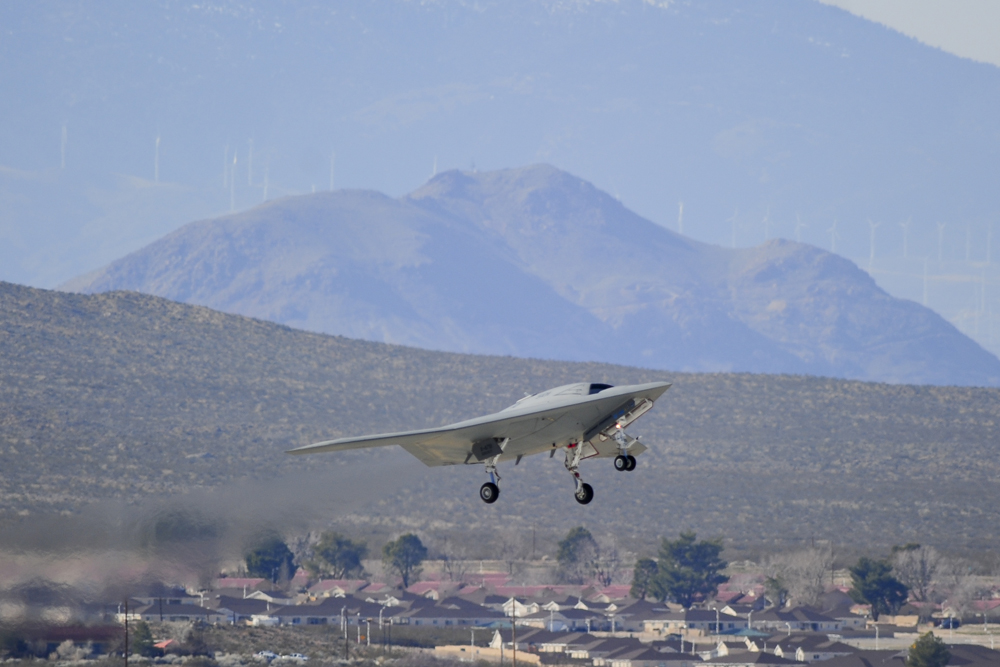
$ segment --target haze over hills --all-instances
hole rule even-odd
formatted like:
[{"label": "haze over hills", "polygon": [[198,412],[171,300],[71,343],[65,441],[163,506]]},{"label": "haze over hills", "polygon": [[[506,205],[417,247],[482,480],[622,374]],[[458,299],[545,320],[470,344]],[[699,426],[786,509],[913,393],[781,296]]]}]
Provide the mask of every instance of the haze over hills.
[{"label": "haze over hills", "polygon": [[[963,258],[970,225],[975,260],[984,260],[988,226],[997,214],[999,70],[941,52],[844,11],[813,2],[723,0],[661,3],[534,0],[411,2],[238,2],[80,5],[64,0],[0,4],[0,23],[8,27],[0,53],[0,119],[0,278],[50,287],[140,247],[182,223],[275,197],[329,187],[369,188],[398,196],[419,186],[434,169],[507,167],[546,160],[615,194],[644,217],[674,227],[683,200],[686,233],[719,244],[753,245],[772,234],[829,247],[832,222],[838,221],[840,253],[869,257],[869,219],[881,223],[876,257],[901,256],[906,232],[912,259],[938,255],[936,222],[945,222],[944,259]],[[913,217],[908,233],[896,225]]]},{"label": "haze over hills", "polygon": [[[729,545],[799,546],[816,539],[871,551],[912,540],[958,551],[997,549],[1000,514],[1000,390],[879,384],[777,375],[667,373],[617,366],[454,354],[320,335],[135,293],[69,294],[0,283],[0,516],[45,532],[45,516],[64,512],[75,519],[44,535],[51,540],[70,530],[73,550],[88,542],[96,526],[76,521],[97,501],[117,527],[122,506],[139,506],[152,514],[169,510],[171,502],[231,521],[289,526],[332,524],[359,536],[418,529],[427,539],[459,534],[475,549],[489,550],[498,527],[553,536],[583,523],[599,533],[614,532],[629,545],[651,550],[660,538],[690,527],[705,535],[724,535]],[[398,448],[305,457],[285,456],[286,448],[326,438],[434,426],[502,409],[527,392],[581,380],[626,384],[666,379],[674,386],[631,430],[651,447],[632,474],[614,472],[610,461],[586,463],[580,470],[597,491],[594,503],[582,508],[571,498],[572,483],[559,458],[534,457],[501,466],[503,492],[498,504],[486,506],[476,496],[484,477],[479,466],[428,469]]]},{"label": "haze over hills", "polygon": [[286,198],[238,214],[192,223],[97,271],[63,285],[64,289],[91,293],[114,290],[132,290],[315,331],[442,350],[616,363],[671,370],[794,373],[894,382],[991,386],[1000,383],[1000,361],[927,308],[888,296],[855,264],[812,246],[777,239],[755,248],[731,249],[700,243],[643,219],[591,184],[551,167],[544,165],[492,172],[445,172],[400,200],[367,191],[342,191]]}]

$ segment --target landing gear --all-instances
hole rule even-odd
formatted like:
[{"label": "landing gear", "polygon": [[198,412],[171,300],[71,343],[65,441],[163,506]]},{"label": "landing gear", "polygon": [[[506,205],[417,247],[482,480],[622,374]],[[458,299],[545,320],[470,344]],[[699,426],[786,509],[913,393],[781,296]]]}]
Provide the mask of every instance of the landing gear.
[{"label": "landing gear", "polygon": [[636,441],[629,436],[619,427],[614,432],[612,436],[618,446],[620,454],[615,457],[614,464],[617,471],[631,471],[635,469],[637,463],[634,456],[628,454],[628,448]]},{"label": "landing gear", "polygon": [[482,485],[480,491],[480,496],[482,500],[488,504],[492,504],[498,499],[500,492],[499,487],[494,482],[487,482]]},{"label": "landing gear", "polygon": [[636,459],[631,455],[619,455],[615,457],[614,462],[615,469],[619,471],[631,471],[635,469],[636,465]]},{"label": "landing gear", "polygon": [[498,499],[500,492],[498,484],[500,480],[500,476],[496,468],[499,459],[510,439],[506,438],[497,443],[500,453],[496,454],[485,461],[485,469],[490,477],[490,481],[482,485],[480,491],[480,496],[483,501],[488,504],[492,504]]},{"label": "landing gear", "polygon": [[578,469],[579,463],[581,459],[581,446],[578,442],[566,446],[565,468],[573,475],[576,485],[574,496],[579,503],[584,505],[590,503],[594,496],[593,488],[588,484],[583,482]]}]

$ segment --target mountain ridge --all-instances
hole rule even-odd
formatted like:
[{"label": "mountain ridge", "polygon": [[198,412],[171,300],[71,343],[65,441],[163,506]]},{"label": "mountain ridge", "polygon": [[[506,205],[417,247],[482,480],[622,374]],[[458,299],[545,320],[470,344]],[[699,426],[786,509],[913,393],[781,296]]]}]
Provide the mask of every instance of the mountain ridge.
[{"label": "mountain ridge", "polygon": [[[725,537],[727,544],[795,548],[819,539],[867,550],[915,541],[953,551],[996,550],[1000,512],[1000,457],[1000,389],[893,385],[791,375],[688,374],[600,364],[447,353],[318,334],[129,291],[84,295],[0,283],[0,523],[35,524],[56,513],[78,518],[92,506],[117,527],[119,506],[134,506],[155,517],[179,502],[216,510],[223,519],[279,528],[305,523],[385,538],[402,530],[441,540],[450,535],[487,550],[499,524],[557,539],[577,525],[596,526],[648,551],[664,536],[686,529]],[[573,484],[559,457],[530,456],[519,464],[501,464],[503,494],[496,505],[484,505],[476,493],[485,476],[478,465],[428,469],[398,447],[307,457],[286,456],[291,447],[332,438],[439,426],[503,409],[523,395],[580,380],[621,385],[666,380],[674,385],[630,431],[648,446],[633,474],[617,473],[609,461],[588,461],[580,471],[597,492],[593,503],[583,508],[572,499]]]},{"label": "mountain ridge", "polygon": [[336,191],[276,200],[244,212],[192,223],[88,276],[66,283],[62,288],[87,292],[130,289],[317,331],[443,350],[616,363],[674,370],[797,373],[910,383],[993,385],[1000,383],[1000,361],[927,308],[889,296],[853,263],[813,246],[775,239],[754,248],[727,249],[683,237],[635,214],[592,184],[546,164],[491,172],[443,172],[409,195],[396,199],[368,191]]}]

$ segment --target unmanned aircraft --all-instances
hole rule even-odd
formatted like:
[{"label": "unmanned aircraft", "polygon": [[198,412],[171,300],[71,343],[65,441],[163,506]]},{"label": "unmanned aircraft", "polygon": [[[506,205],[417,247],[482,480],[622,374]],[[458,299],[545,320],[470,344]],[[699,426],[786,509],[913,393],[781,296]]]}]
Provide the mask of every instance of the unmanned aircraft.
[{"label": "unmanned aircraft", "polygon": [[491,480],[481,485],[480,498],[487,503],[494,503],[500,495],[497,465],[500,461],[514,459],[516,466],[524,456],[549,451],[551,459],[559,448],[565,449],[565,467],[573,476],[576,485],[575,498],[581,505],[590,503],[594,495],[593,487],[582,480],[578,467],[582,459],[614,457],[614,467],[620,471],[632,471],[637,466],[635,457],[647,449],[643,444],[625,432],[625,428],[652,408],[654,403],[672,384],[663,382],[616,387],[607,384],[589,383],[569,384],[524,397],[500,412],[437,428],[339,439],[317,443],[292,449],[288,453],[295,455],[393,445],[399,445],[428,466],[483,464]]}]

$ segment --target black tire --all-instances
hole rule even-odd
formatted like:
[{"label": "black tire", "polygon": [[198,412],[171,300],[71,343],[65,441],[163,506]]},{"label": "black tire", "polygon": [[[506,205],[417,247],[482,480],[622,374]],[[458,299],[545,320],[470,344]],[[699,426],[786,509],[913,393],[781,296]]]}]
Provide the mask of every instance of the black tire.
[{"label": "black tire", "polygon": [[580,489],[575,494],[576,501],[583,505],[589,504],[592,500],[594,496],[593,488],[588,483],[582,483]]},{"label": "black tire", "polygon": [[632,471],[636,468],[637,462],[634,456],[628,454],[627,459],[627,466],[625,469],[628,471]]},{"label": "black tire", "polygon": [[480,496],[482,500],[488,504],[495,503],[499,496],[500,491],[497,485],[491,482],[487,482],[482,485],[480,491]]},{"label": "black tire", "polygon": [[630,469],[629,464],[628,457],[621,455],[617,455],[614,460],[614,466],[617,471],[626,471]]}]

